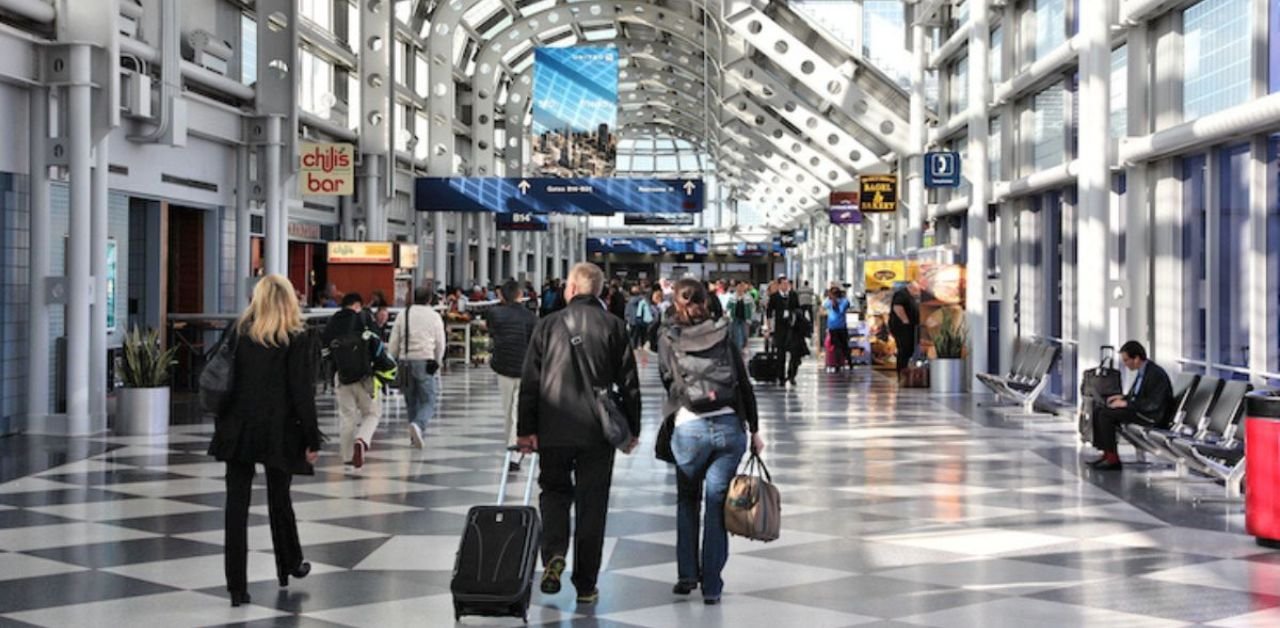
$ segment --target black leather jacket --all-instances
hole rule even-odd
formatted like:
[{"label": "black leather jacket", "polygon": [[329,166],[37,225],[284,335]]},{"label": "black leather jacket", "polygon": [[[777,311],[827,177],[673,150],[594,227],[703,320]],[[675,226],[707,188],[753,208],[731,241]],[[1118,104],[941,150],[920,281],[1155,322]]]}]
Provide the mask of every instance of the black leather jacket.
[{"label": "black leather jacket", "polygon": [[491,343],[491,358],[490,362],[492,369],[500,375],[515,378],[521,377],[524,360],[538,317],[521,304],[509,304],[492,308],[485,315]]},{"label": "black leather jacket", "polygon": [[585,363],[592,365],[596,375],[593,385],[600,388],[615,384],[621,392],[623,409],[629,420],[632,434],[640,434],[641,402],[638,375],[624,321],[609,313],[593,294],[574,297],[567,307],[540,319],[535,328],[524,363],[519,402],[518,435],[523,436],[537,434],[540,447],[568,447],[609,446],[591,409],[595,393],[584,385],[582,376],[575,370],[569,332],[564,320],[566,316],[578,317]]}]

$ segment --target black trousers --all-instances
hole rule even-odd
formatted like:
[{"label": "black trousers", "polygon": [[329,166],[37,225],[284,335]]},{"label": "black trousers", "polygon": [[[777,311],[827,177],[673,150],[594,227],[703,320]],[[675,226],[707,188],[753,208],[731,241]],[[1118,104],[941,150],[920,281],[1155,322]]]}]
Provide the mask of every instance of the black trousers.
[{"label": "black trousers", "polygon": [[[852,366],[849,354],[849,332],[847,328],[831,329],[829,327],[828,332],[832,341],[835,356],[834,361],[837,366]],[[828,359],[828,364],[832,361]]]},{"label": "black trousers", "polygon": [[576,511],[573,540],[575,556],[572,581],[577,591],[586,594],[595,588],[601,566],[615,449],[606,445],[588,447],[543,447],[539,449],[541,473],[539,477],[541,514],[543,522],[543,539],[542,554],[544,565],[557,556],[567,556],[570,540],[570,506]]},{"label": "black trousers", "polygon": [[[247,522],[252,493],[252,484],[255,473],[255,464],[228,461],[226,477],[227,493],[225,515],[225,572],[228,592],[245,592],[247,585]],[[290,493],[292,475],[285,470],[266,468],[269,519],[278,574],[286,574],[298,566],[303,559]]]},{"label": "black trousers", "polygon": [[1129,408],[1111,408],[1101,405],[1094,405],[1092,417],[1093,443],[1096,448],[1105,451],[1115,451],[1118,446],[1118,431],[1121,425],[1127,423],[1137,423],[1149,425],[1152,423],[1140,416],[1133,410]]},{"label": "black trousers", "polygon": [[899,374],[906,368],[916,349],[916,334],[911,331],[893,333],[897,349],[896,364],[896,369]]}]

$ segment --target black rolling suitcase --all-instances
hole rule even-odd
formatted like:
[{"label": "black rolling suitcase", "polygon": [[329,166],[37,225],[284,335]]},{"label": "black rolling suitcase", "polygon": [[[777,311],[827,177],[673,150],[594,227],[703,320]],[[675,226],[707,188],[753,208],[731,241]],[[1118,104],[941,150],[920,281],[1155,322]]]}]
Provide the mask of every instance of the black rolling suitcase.
[{"label": "black rolling suitcase", "polygon": [[766,337],[764,350],[752,356],[748,364],[749,377],[758,382],[775,382],[781,379],[781,360],[776,349],[771,347],[770,339]]},{"label": "black rolling suitcase", "polygon": [[530,505],[537,462],[536,452],[531,462],[522,506],[504,506],[508,477],[507,471],[514,449],[510,447],[506,454],[497,505],[472,507],[469,512],[457,555],[451,586],[456,620],[466,615],[521,618],[526,621],[541,541],[541,524],[538,510]]}]

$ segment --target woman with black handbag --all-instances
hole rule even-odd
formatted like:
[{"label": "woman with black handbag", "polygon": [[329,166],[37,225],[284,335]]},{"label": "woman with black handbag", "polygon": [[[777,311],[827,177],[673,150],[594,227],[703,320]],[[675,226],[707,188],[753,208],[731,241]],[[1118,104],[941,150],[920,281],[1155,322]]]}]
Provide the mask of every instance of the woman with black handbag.
[{"label": "woman with black handbag", "polygon": [[[728,321],[711,321],[705,288],[697,280],[685,279],[675,285],[670,323],[659,335],[659,371],[668,394],[663,406],[664,423],[659,433],[657,456],[676,465],[678,493],[678,579],[672,592],[685,596],[701,585],[705,604],[719,604],[723,588],[721,573],[728,558],[728,540],[724,513],[726,494],[750,439],[751,452],[758,453],[766,447],[758,432],[758,417],[755,397],[741,354],[728,334]],[[700,552],[698,535],[700,518],[703,527]],[[705,505],[705,520],[700,511]]]},{"label": "woman with black handbag", "polygon": [[264,465],[267,481],[269,514],[279,585],[287,586],[289,577],[304,578],[310,573],[310,563],[304,561],[290,495],[293,474],[311,475],[323,440],[317,420],[313,345],[304,337],[305,329],[290,280],[280,275],[268,275],[257,282],[251,304],[228,332],[228,340],[234,343],[230,352],[229,393],[216,417],[215,433],[208,452],[226,464],[225,573],[232,606],[240,606],[251,601],[247,589],[247,520],[256,463]]}]

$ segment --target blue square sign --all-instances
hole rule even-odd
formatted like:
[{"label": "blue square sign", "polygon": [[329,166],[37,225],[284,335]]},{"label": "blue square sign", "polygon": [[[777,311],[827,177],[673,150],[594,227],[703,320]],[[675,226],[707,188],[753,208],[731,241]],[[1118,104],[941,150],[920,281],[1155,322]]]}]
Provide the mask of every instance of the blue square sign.
[{"label": "blue square sign", "polygon": [[924,179],[926,188],[942,188],[947,187],[954,188],[959,187],[961,180],[961,162],[959,152],[927,152],[924,157]]}]

